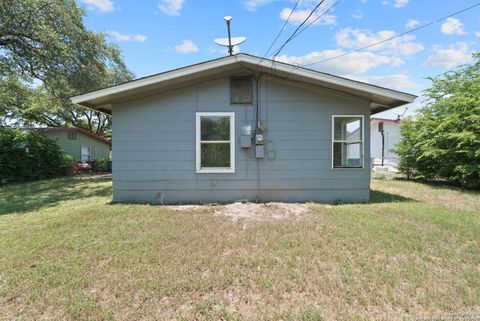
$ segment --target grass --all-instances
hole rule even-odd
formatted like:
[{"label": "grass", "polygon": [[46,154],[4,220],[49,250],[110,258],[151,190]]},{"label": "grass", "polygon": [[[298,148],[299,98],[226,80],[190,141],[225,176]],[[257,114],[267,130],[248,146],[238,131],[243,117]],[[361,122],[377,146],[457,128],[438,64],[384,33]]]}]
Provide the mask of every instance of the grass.
[{"label": "grass", "polygon": [[96,179],[59,179],[0,187],[0,320],[301,320],[308,321],[331,320],[413,320],[418,317],[480,310],[480,194],[449,188],[398,180],[376,179],[372,181],[372,200],[371,204],[310,205],[311,212],[300,217],[283,220],[261,221],[240,220],[236,222],[214,214],[215,206],[181,211],[162,206],[111,204],[111,181]]}]

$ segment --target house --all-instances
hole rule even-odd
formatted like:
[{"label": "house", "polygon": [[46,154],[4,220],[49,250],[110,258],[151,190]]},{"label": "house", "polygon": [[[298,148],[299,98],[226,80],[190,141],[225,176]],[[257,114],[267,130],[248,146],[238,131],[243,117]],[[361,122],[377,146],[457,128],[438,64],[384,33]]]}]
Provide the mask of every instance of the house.
[{"label": "house", "polygon": [[[394,147],[400,140],[400,129],[401,119],[394,120],[390,119],[372,117],[370,120],[370,124],[371,130],[370,134],[371,156],[373,164],[373,170],[377,171],[398,172],[397,166],[398,168],[399,159],[398,155],[393,152]],[[383,167],[382,164],[382,148],[383,150]],[[383,132],[383,146],[382,143],[382,130]]]},{"label": "house", "polygon": [[146,77],[73,97],[71,102],[112,115],[113,200],[123,202],[182,203],[232,202],[238,200],[278,201],[359,202],[369,200],[370,165],[370,115],[412,102],[416,96],[376,86],[246,54],[237,54]]},{"label": "house", "polygon": [[49,127],[47,128],[38,128],[28,129],[43,133],[52,139],[56,141],[60,148],[67,154],[71,155],[75,161],[81,161],[85,162],[87,161],[105,159],[110,160],[111,141],[107,139],[94,134],[84,129],[75,127]]}]

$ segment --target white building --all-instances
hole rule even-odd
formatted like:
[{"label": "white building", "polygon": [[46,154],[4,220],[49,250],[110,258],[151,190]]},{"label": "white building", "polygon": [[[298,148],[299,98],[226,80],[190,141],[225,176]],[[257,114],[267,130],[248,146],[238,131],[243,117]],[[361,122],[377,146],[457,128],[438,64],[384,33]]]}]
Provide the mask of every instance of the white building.
[{"label": "white building", "polygon": [[[400,126],[401,120],[397,120],[378,118],[370,118],[371,132],[370,131],[371,141],[371,157],[373,161],[372,171],[393,172],[398,172],[397,168],[399,161],[399,156],[392,151],[400,140]],[[384,139],[384,164],[383,168],[381,167],[382,161],[382,135],[380,129],[379,128],[383,125]]]}]

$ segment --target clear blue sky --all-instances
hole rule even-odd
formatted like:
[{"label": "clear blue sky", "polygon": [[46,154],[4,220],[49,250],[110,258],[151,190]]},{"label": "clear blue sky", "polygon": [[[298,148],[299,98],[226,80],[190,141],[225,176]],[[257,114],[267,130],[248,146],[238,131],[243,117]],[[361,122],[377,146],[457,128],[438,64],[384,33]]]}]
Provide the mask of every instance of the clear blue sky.
[{"label": "clear blue sky", "polygon": [[[247,36],[247,41],[238,48],[242,52],[263,56],[295,4],[297,0],[225,0],[221,1],[179,0],[77,0],[87,10],[86,25],[92,30],[110,33],[109,39],[121,47],[127,66],[139,77],[223,56],[222,48],[214,44],[213,39],[226,36],[226,28],[223,16],[232,15],[232,36]],[[316,69],[381,85],[417,94],[430,85],[426,77],[437,75],[457,65],[467,63],[471,60],[471,52],[480,51],[480,6],[459,15],[403,37],[346,57],[311,66]],[[448,1],[444,0],[342,0],[330,11],[284,48],[278,59],[283,61],[303,65],[331,57],[364,46],[456,12],[478,2],[471,0]],[[280,46],[316,4],[318,0],[301,0],[275,47]],[[337,0],[325,0],[317,12],[322,13]],[[392,112],[386,112],[382,116],[395,117]],[[411,110],[419,105],[415,104]]]}]

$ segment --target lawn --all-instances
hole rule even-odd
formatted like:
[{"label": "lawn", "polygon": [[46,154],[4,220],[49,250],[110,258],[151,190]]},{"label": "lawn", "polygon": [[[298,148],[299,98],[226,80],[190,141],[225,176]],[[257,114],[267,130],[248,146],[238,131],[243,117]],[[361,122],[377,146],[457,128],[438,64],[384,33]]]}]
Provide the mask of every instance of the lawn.
[{"label": "lawn", "polygon": [[409,320],[458,312],[480,311],[480,194],[452,188],[391,179],[372,180],[372,200],[370,204],[302,205],[307,209],[296,215],[263,219],[233,218],[222,214],[222,207],[212,206],[182,208],[142,205],[111,204],[111,181],[99,179],[59,179],[0,188],[0,320],[347,320]]}]

